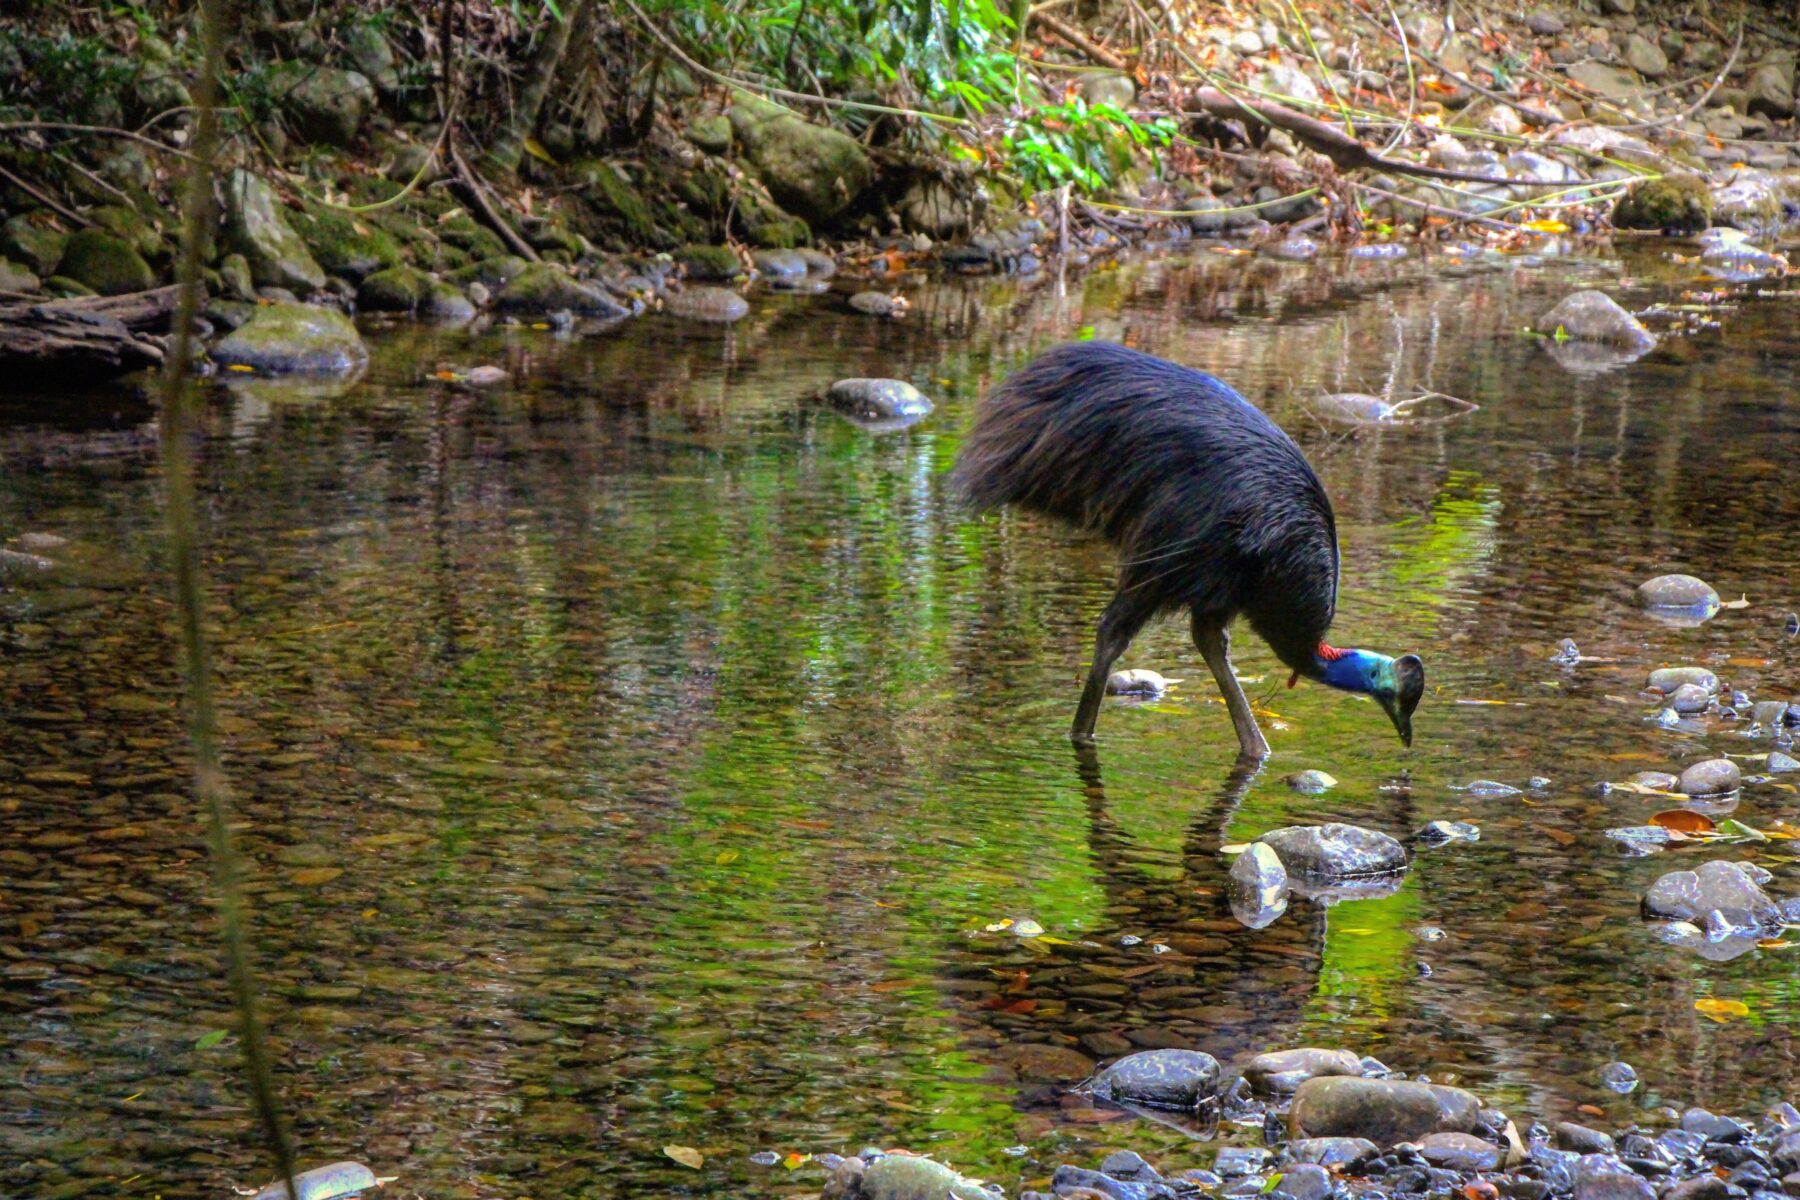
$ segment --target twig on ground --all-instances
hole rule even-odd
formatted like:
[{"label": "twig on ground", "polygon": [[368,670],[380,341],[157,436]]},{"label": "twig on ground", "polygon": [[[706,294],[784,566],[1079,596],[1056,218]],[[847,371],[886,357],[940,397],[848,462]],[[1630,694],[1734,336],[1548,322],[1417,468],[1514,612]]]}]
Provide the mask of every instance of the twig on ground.
[{"label": "twig on ground", "polygon": [[1045,12],[1035,10],[1030,13],[1030,19],[1057,37],[1080,50],[1095,62],[1118,71],[1128,71],[1128,64],[1121,56],[1095,43],[1073,27]]},{"label": "twig on ground", "polygon": [[0,176],[45,205],[59,215],[81,227],[87,227],[94,223],[62,204],[49,194],[41,190],[4,167],[0,165]]}]

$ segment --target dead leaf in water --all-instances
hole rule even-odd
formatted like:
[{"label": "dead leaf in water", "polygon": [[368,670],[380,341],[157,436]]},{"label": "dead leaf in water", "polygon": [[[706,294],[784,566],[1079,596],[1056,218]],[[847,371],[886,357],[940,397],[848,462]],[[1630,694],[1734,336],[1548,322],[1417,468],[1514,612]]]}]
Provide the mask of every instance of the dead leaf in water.
[{"label": "dead leaf in water", "polygon": [[1697,1011],[1711,1020],[1723,1024],[1735,1019],[1749,1016],[1751,1010],[1744,1002],[1735,1000],[1711,998],[1704,998],[1696,1001],[1694,1006]]},{"label": "dead leaf in water", "polygon": [[1746,595],[1741,594],[1739,600],[1723,602],[1720,607],[1723,609],[1739,609],[1748,608],[1751,602],[1749,602]]},{"label": "dead leaf in water", "polygon": [[705,1160],[703,1154],[691,1147],[679,1145],[668,1145],[663,1148],[663,1153],[672,1160],[691,1169],[698,1170],[702,1168]]},{"label": "dead leaf in water", "polygon": [[1649,819],[1650,823],[1668,830],[1684,834],[1704,834],[1716,832],[1716,824],[1703,814],[1685,809],[1672,809],[1653,814]]},{"label": "dead leaf in water", "polygon": [[716,855],[714,860],[717,865],[728,865],[737,860],[740,856],[740,852],[736,850],[725,850],[720,852]]}]

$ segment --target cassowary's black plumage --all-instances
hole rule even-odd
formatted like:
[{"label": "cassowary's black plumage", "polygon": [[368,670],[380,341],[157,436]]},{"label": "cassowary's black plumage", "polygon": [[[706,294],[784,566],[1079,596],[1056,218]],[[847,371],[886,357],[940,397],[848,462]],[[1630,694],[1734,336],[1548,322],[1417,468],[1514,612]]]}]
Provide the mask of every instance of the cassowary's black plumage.
[{"label": "cassowary's black plumage", "polygon": [[1121,553],[1118,594],[1108,616],[1127,642],[1150,616],[1188,608],[1197,622],[1223,627],[1242,614],[1292,670],[1315,674],[1315,655],[1333,618],[1338,580],[1338,552],[1333,512],[1326,492],[1296,443],[1264,414],[1217,378],[1118,345],[1083,341],[1053,348],[1007,380],[986,399],[959,457],[952,480],[978,509],[1016,505],[1104,535]]}]

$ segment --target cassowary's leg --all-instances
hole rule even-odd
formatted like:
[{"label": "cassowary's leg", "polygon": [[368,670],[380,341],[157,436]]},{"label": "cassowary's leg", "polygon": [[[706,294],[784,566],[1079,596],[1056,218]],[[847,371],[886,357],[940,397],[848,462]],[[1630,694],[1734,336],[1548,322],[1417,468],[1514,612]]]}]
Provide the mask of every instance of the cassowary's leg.
[{"label": "cassowary's leg", "polygon": [[1116,596],[1102,615],[1098,624],[1094,657],[1070,735],[1076,742],[1091,742],[1112,667],[1124,652],[1150,615],[1137,603],[1128,601],[1122,596]]},{"label": "cassowary's leg", "polygon": [[1224,698],[1240,741],[1241,757],[1261,759],[1268,757],[1269,748],[1258,727],[1250,706],[1235,676],[1229,660],[1229,636],[1223,624],[1195,613],[1192,626],[1194,641],[1207,663]]}]

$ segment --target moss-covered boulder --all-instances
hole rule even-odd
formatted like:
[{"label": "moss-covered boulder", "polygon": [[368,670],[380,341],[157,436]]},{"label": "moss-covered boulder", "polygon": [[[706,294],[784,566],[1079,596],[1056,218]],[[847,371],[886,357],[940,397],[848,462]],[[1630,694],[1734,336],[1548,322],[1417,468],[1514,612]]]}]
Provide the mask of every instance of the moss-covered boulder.
[{"label": "moss-covered boulder", "polygon": [[358,371],[367,363],[368,353],[354,325],[342,312],[318,306],[286,303],[259,307],[247,321],[212,348],[211,357],[226,368],[243,367],[257,373],[280,374],[342,375]]},{"label": "moss-covered boulder", "polygon": [[220,262],[218,272],[220,287],[227,296],[240,301],[253,302],[256,298],[254,281],[247,260],[240,254],[227,254]]},{"label": "moss-covered boulder", "polygon": [[148,262],[154,265],[168,265],[172,260],[172,249],[151,222],[134,209],[119,205],[107,205],[93,208],[87,215],[99,227],[130,244]]},{"label": "moss-covered boulder", "polygon": [[688,279],[699,281],[728,281],[743,276],[744,268],[742,262],[730,247],[719,245],[689,245],[681,248],[674,256],[676,261],[683,269]]},{"label": "moss-covered boulder", "polygon": [[293,215],[292,225],[325,272],[358,282],[370,274],[399,266],[404,259],[401,247],[373,218],[357,218],[345,212],[314,204]]},{"label": "moss-covered boulder", "polygon": [[345,52],[352,66],[370,82],[383,95],[393,94],[400,89],[401,81],[395,56],[387,36],[374,21],[355,21],[343,35]]},{"label": "moss-covered boulder", "polygon": [[675,244],[673,239],[658,227],[649,205],[640,191],[617,167],[603,159],[585,159],[572,162],[566,170],[578,184],[584,230],[604,244],[620,247],[647,247],[665,249]]},{"label": "moss-covered boulder", "polygon": [[1622,229],[1653,230],[1674,234],[1690,234],[1709,228],[1712,214],[1711,195],[1705,183],[1693,174],[1671,174],[1637,184],[1616,204],[1612,218],[1614,225]]},{"label": "moss-covered boulder", "polygon": [[309,141],[338,146],[348,145],[353,140],[375,102],[375,89],[370,80],[361,73],[305,62],[281,63],[271,71],[270,86],[278,104],[293,126]]},{"label": "moss-covered boulder", "polygon": [[860,142],[836,130],[809,122],[784,108],[739,92],[728,115],[734,137],[743,148],[743,159],[769,190],[777,204],[816,227],[824,226],[843,213],[873,180],[873,167]]},{"label": "moss-covered boulder", "polygon": [[38,276],[27,268],[4,257],[0,257],[0,290],[18,293],[27,293],[34,292],[41,286]]},{"label": "moss-covered boulder", "polygon": [[77,232],[68,239],[56,273],[62,277],[76,281],[102,295],[116,295],[145,290],[155,286],[156,277],[150,266],[130,243],[102,229],[88,228]]},{"label": "moss-covered boulder", "polygon": [[53,275],[44,281],[44,289],[49,296],[61,299],[90,297],[98,294],[93,289],[78,281],[59,275]]},{"label": "moss-covered boulder", "polygon": [[582,315],[601,317],[616,317],[628,315],[626,309],[600,288],[578,280],[555,264],[540,263],[531,265],[502,286],[495,295],[495,307],[502,312],[516,313],[523,312],[538,313],[565,310]]},{"label": "moss-covered boulder", "polygon": [[509,248],[494,231],[476,221],[465,212],[457,214],[435,226],[437,235],[442,241],[467,253],[472,260],[479,260],[508,255]]},{"label": "moss-covered boulder", "polygon": [[233,171],[226,185],[225,249],[244,255],[257,285],[280,286],[307,293],[318,289],[325,283],[326,274],[286,218],[285,211],[269,185],[246,170]]},{"label": "moss-covered boulder", "polygon": [[498,290],[527,270],[531,265],[526,259],[512,255],[500,255],[474,262],[450,272],[446,277],[452,284],[465,289],[476,282],[492,290]]},{"label": "moss-covered boulder", "polygon": [[729,151],[731,145],[732,131],[729,119],[722,114],[711,114],[696,118],[688,125],[687,134],[688,140],[701,150],[711,154],[723,155]]},{"label": "moss-covered boulder", "polygon": [[39,275],[53,274],[62,257],[68,235],[51,223],[53,219],[47,211],[17,214],[0,225],[0,254],[21,262]]},{"label": "moss-covered boulder", "polygon": [[457,288],[416,268],[401,266],[372,274],[362,281],[357,296],[358,307],[371,312],[403,312],[441,321],[463,321],[475,316],[475,307]]}]

